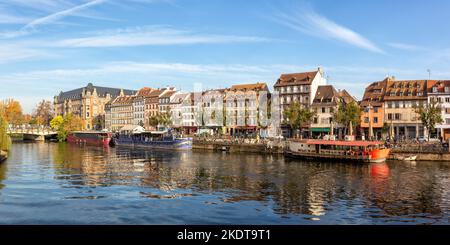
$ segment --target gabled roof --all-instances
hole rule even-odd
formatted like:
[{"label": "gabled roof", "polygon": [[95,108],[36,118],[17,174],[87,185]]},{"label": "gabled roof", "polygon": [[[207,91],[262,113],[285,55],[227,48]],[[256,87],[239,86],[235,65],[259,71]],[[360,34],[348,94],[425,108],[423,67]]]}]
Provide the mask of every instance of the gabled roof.
[{"label": "gabled roof", "polygon": [[314,103],[319,103],[323,101],[330,100],[330,102],[335,99],[338,98],[338,93],[332,85],[324,85],[322,86],[318,86],[318,88],[314,99]]},{"label": "gabled roof", "polygon": [[257,82],[259,83],[249,84],[242,84],[234,85],[228,90],[235,91],[259,91],[264,90],[268,91],[268,87],[266,83],[261,83]]},{"label": "gabled roof", "polygon": [[149,87],[145,87],[141,89],[136,93],[137,98],[138,97],[145,97],[149,95],[154,89]]},{"label": "gabled roof", "polygon": [[133,102],[134,96],[120,96],[116,98],[112,103],[113,105],[124,104],[131,104]]},{"label": "gabled roof", "polygon": [[183,102],[184,100],[189,99],[190,93],[181,93],[176,95],[171,99],[170,103],[173,104],[179,104]]},{"label": "gabled roof", "polygon": [[447,86],[447,90],[449,90],[450,90],[450,80],[434,80],[432,81],[428,81],[428,85],[427,87],[428,93],[433,93],[433,94],[437,93],[441,93],[450,94],[450,92],[448,91],[446,93],[445,89]]},{"label": "gabled roof", "polygon": [[161,98],[169,98],[177,92],[178,91],[168,91],[166,92],[159,97]]},{"label": "gabled roof", "polygon": [[385,101],[404,100],[425,100],[427,97],[427,80],[403,80],[399,81],[392,79],[387,78],[386,90],[384,98]]},{"label": "gabled roof", "polygon": [[311,72],[296,73],[288,74],[282,74],[274,86],[276,87],[280,86],[293,85],[297,85],[301,84],[310,85],[319,72],[320,71],[313,71]]}]

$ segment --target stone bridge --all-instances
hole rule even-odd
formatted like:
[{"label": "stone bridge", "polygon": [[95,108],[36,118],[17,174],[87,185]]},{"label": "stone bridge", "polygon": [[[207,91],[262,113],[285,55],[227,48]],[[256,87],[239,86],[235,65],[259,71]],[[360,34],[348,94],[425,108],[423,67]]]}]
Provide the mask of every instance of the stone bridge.
[{"label": "stone bridge", "polygon": [[44,141],[49,138],[53,137],[57,135],[57,132],[50,128],[51,127],[38,126],[24,125],[16,126],[10,125],[8,129],[8,134],[13,135],[21,135],[23,136],[23,140],[40,141]]}]

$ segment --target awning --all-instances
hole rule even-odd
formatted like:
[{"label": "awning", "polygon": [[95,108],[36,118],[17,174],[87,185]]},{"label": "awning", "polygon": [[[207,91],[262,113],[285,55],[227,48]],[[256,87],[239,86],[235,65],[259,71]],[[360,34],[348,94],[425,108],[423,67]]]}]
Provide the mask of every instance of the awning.
[{"label": "awning", "polygon": [[145,129],[143,127],[135,125],[127,125],[123,127],[120,130],[120,132],[129,131],[135,133],[141,133],[145,131]]},{"label": "awning", "polygon": [[328,133],[330,130],[330,128],[310,128],[310,131],[313,132],[321,132]]}]

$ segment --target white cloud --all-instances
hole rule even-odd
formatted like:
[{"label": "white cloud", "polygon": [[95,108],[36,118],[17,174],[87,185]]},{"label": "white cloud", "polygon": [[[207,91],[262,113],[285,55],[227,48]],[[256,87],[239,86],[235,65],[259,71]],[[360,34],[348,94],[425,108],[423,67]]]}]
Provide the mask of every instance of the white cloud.
[{"label": "white cloud", "polygon": [[425,50],[427,49],[416,45],[415,45],[403,43],[388,43],[388,45],[394,48],[395,48],[408,51],[420,51]]},{"label": "white cloud", "polygon": [[98,5],[102,4],[106,2],[106,0],[94,0],[83,4],[72,7],[68,9],[57,12],[41,18],[36,19],[30,22],[22,28],[24,30],[33,29],[37,27],[38,26],[51,23],[61,19],[65,17],[73,15],[78,12],[87,9],[96,5]]},{"label": "white cloud", "polygon": [[201,34],[165,27],[156,27],[140,27],[136,28],[102,32],[92,36],[79,38],[67,39],[53,42],[50,44],[59,47],[110,47],[133,46],[168,45],[199,44],[213,43],[256,42],[264,42],[270,40],[266,38],[253,36],[215,35]]},{"label": "white cloud", "polygon": [[317,13],[312,10],[302,11],[290,13],[283,13],[277,14],[273,20],[292,29],[321,38],[331,38],[372,52],[384,54],[384,51],[372,42],[360,34],[348,28],[338,24]]},{"label": "white cloud", "polygon": [[11,44],[1,44],[0,47],[0,64],[4,63],[8,63],[16,61],[24,60],[28,60],[38,58],[47,57],[51,56],[49,54],[43,51],[28,48],[21,45]]}]

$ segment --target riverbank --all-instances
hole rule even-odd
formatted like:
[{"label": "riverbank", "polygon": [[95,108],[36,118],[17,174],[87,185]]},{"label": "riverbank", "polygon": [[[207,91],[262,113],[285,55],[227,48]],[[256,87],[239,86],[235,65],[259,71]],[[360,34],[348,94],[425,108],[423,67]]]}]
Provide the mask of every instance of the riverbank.
[{"label": "riverbank", "polygon": [[7,158],[7,152],[1,151],[0,152],[0,163],[6,160]]},{"label": "riverbank", "polygon": [[[209,151],[220,151],[234,153],[254,153],[271,155],[270,154],[280,155],[284,153],[285,145],[285,141],[275,140],[263,140],[259,141],[250,139],[244,140],[222,139],[198,138],[193,140],[193,149]],[[450,161],[450,153],[442,152],[437,152],[429,151],[431,152],[421,151],[403,151],[405,150],[398,151],[394,149],[389,156],[388,160],[400,160],[415,154],[417,157],[416,161]]]},{"label": "riverbank", "polygon": [[391,160],[400,160],[406,157],[412,156],[413,155],[417,156],[416,162],[417,161],[441,161],[450,162],[450,153],[429,153],[405,152],[395,152],[395,151],[390,154],[388,159]]},{"label": "riverbank", "polygon": [[239,139],[234,140],[226,139],[214,139],[198,138],[193,140],[193,149],[199,150],[222,151],[233,153],[248,153],[271,154],[283,154],[284,152],[285,145],[283,141],[258,140],[246,139],[239,140]]}]

